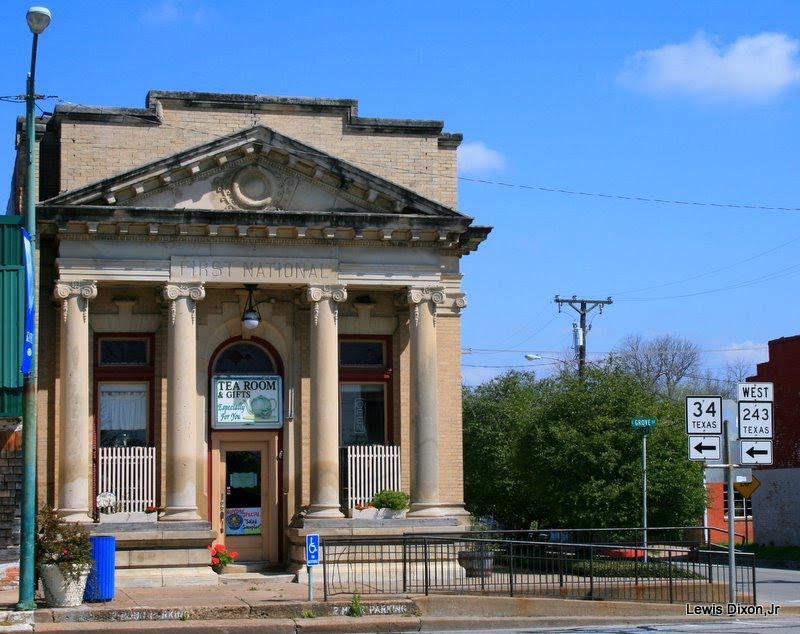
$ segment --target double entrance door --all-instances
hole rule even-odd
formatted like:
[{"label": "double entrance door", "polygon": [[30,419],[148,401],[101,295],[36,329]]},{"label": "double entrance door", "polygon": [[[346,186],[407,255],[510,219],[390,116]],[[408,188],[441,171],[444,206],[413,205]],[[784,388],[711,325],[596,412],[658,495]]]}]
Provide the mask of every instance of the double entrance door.
[{"label": "double entrance door", "polygon": [[236,432],[224,432],[212,441],[212,454],[215,458],[216,474],[212,499],[217,501],[216,511],[211,514],[216,519],[214,528],[218,531],[218,541],[224,543],[228,550],[238,551],[237,562],[259,562],[276,565],[281,561],[278,547],[281,524],[278,502],[278,476],[279,472],[277,434],[260,433],[257,438],[237,436]]}]

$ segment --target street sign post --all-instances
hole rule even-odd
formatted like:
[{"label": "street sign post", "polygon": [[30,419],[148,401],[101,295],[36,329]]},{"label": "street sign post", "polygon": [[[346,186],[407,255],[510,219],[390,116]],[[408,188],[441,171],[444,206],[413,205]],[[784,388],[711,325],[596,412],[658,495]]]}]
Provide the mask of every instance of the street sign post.
[{"label": "street sign post", "polygon": [[738,482],[734,483],[734,488],[741,494],[744,499],[750,499],[752,495],[755,491],[760,485],[760,481],[754,474],[749,482]]},{"label": "street sign post", "polygon": [[722,398],[714,396],[686,396],[686,426],[688,435],[703,435],[722,434],[723,427],[722,404]]},{"label": "street sign post", "polygon": [[738,409],[738,416],[739,436],[741,440],[741,465],[771,465],[773,461],[773,413],[774,387],[773,383],[738,383],[739,398]]},{"label": "street sign post", "polygon": [[765,382],[759,383],[743,382],[745,383],[738,383],[738,401],[747,401],[770,402],[774,401],[774,384]]},{"label": "street sign post", "polygon": [[772,440],[741,440],[741,463],[752,465],[771,465],[773,461],[772,458]]},{"label": "street sign post", "polygon": [[689,458],[691,460],[705,461],[710,460],[719,460],[721,457],[721,437],[717,435],[711,436],[701,436],[693,435],[688,438]]},{"label": "street sign post", "polygon": [[648,557],[647,550],[647,437],[651,428],[656,427],[657,419],[654,417],[639,417],[630,419],[631,427],[642,430],[642,464],[643,478],[642,482],[643,488],[643,546],[644,560],[646,563]]},{"label": "street sign post", "polygon": [[739,439],[771,439],[773,436],[773,403],[770,401],[739,401],[738,406],[738,417]]},{"label": "street sign post", "polygon": [[305,552],[307,565],[308,579],[308,600],[313,601],[313,579],[312,572],[314,567],[319,565],[320,561],[319,534],[308,534],[306,537],[306,547]]}]

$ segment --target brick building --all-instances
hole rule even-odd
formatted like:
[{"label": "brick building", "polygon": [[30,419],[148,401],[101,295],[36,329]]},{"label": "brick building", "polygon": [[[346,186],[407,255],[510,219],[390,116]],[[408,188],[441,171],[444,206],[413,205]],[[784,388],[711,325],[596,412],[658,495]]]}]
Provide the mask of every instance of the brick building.
[{"label": "brick building", "polygon": [[[373,119],[358,116],[356,101],[191,93],[149,92],[145,109],[59,106],[39,132],[38,274],[38,497],[71,521],[91,523],[93,531],[116,535],[118,579],[123,583],[168,583],[186,573],[213,583],[206,546],[219,541],[240,552],[240,559],[280,568],[300,567],[304,534],[457,530],[464,522],[461,433],[460,314],[467,302],[461,288],[460,258],[474,251],[490,232],[456,210],[458,134],[445,133],[440,121]],[[351,516],[376,461],[412,499],[407,519],[392,521]],[[22,183],[23,160],[19,160],[15,182]],[[25,131],[19,123],[20,149]]]},{"label": "brick building", "polygon": [[768,361],[758,364],[756,374],[747,380],[758,382],[770,382],[774,384],[773,430],[773,463],[769,466],[761,466],[753,471],[761,483],[752,496],[753,515],[758,519],[755,524],[754,541],[761,544],[772,544],[780,546],[800,546],[800,510],[796,504],[800,491],[800,370],[797,361],[800,356],[800,336],[791,336],[769,341],[768,346],[769,354]]}]

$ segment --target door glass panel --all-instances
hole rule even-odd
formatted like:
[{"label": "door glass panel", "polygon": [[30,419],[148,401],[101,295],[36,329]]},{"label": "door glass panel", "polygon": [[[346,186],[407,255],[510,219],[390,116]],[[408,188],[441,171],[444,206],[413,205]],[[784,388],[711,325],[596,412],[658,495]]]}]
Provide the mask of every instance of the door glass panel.
[{"label": "door glass panel", "polygon": [[358,445],[385,444],[385,384],[364,384],[342,383],[340,387],[341,419],[342,446]]},{"label": "door glass panel", "polygon": [[104,382],[99,384],[99,446],[106,447],[145,446],[147,440],[146,435],[148,410],[147,383],[120,383]]},{"label": "door glass panel", "polygon": [[262,531],[261,482],[261,451],[226,451],[225,535],[261,535]]}]

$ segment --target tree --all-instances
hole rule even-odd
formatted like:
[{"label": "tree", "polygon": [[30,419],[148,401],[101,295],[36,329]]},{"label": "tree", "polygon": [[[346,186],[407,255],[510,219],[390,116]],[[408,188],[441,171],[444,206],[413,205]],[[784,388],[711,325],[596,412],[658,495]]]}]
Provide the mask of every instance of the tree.
[{"label": "tree", "polygon": [[702,516],[705,500],[701,466],[687,460],[682,407],[648,389],[625,369],[613,362],[601,368],[588,368],[584,382],[569,372],[538,381],[531,375],[509,373],[465,393],[464,421],[465,439],[465,496],[469,509],[476,514],[490,514],[509,527],[527,528],[535,521],[539,526],[576,528],[635,526],[641,525],[642,502],[641,442],[640,431],[631,428],[630,418],[653,415],[659,421],[648,442],[648,516],[650,525],[693,525]]},{"label": "tree", "polygon": [[463,387],[463,407],[465,486],[467,507],[473,514],[491,516],[505,526],[526,527],[527,518],[531,516],[531,500],[525,498],[519,471],[514,459],[515,446],[519,443],[520,434],[527,424],[534,404],[536,382],[533,374],[511,371],[474,388]]},{"label": "tree", "polygon": [[640,335],[631,335],[625,338],[616,352],[617,361],[622,368],[637,378],[653,392],[662,391],[670,398],[675,398],[677,385],[687,377],[698,372],[700,360],[700,350],[698,346],[685,339],[675,337],[667,334],[648,341],[643,340]]}]

